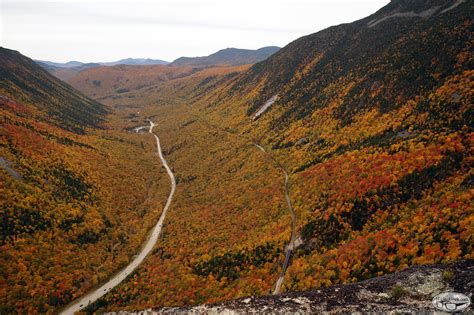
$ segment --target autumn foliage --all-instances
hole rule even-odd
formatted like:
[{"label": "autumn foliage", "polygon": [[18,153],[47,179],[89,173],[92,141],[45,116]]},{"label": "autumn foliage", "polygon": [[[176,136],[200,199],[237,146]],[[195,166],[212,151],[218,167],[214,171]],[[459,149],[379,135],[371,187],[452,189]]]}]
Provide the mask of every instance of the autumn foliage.
[{"label": "autumn foliage", "polygon": [[[150,116],[157,124],[154,131],[160,135],[163,151],[177,179],[177,189],[160,238],[151,255],[130,277],[88,310],[93,311],[133,309],[203,303],[271,293],[281,269],[291,230],[291,217],[284,198],[282,166],[289,171],[290,195],[297,216],[296,232],[301,244],[293,253],[283,285],[284,290],[306,290],[329,285],[358,281],[401,270],[415,264],[442,263],[473,258],[474,215],[472,102],[474,89],[472,63],[472,3],[465,2],[448,12],[428,18],[391,19],[373,28],[366,27],[370,19],[382,17],[391,6],[366,19],[336,27],[296,40],[269,59],[253,66],[204,68],[152,66],[88,69],[68,82],[108,107],[101,107],[89,100],[87,104],[96,118],[84,129],[66,115],[67,126],[48,122],[41,107],[28,95],[16,96],[10,82],[0,84],[1,99],[0,154],[4,161],[0,169],[2,230],[0,289],[0,312],[45,312],[54,310],[110,276],[136,253],[148,230],[157,219],[170,185],[154,154],[153,138],[128,132]],[[276,93],[279,99],[257,120],[251,115]],[[431,1],[405,1],[406,10],[423,10]],[[255,147],[256,142],[266,148],[267,154]]]}]

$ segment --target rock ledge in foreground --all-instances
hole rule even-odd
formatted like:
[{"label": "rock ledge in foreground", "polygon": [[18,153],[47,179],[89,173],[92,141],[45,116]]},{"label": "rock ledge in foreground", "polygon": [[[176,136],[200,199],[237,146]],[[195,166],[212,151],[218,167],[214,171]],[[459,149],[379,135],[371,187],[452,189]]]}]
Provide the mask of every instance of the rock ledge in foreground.
[{"label": "rock ledge in foreground", "polygon": [[[441,292],[452,291],[462,293],[472,298],[474,286],[474,260],[468,260],[446,265],[429,265],[415,266],[400,272],[383,276],[352,284],[340,285],[302,292],[288,292],[277,296],[247,297],[219,303],[206,305],[169,308],[162,308],[131,312],[125,311],[111,312],[106,314],[114,315],[149,314],[238,314],[247,313],[298,314],[323,313],[327,314],[338,313],[394,313],[445,314],[436,310],[431,303],[432,298]],[[467,310],[463,314],[474,314],[472,306]]]}]

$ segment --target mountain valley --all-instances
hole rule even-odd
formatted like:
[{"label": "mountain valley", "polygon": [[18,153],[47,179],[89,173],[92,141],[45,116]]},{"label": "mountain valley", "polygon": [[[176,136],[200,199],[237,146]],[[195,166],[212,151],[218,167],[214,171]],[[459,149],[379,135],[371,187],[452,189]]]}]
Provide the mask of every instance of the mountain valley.
[{"label": "mountain valley", "polygon": [[187,311],[199,304],[240,312],[263,309],[309,312],[322,311],[314,300],[337,298],[339,288],[350,293],[339,311],[371,311],[365,308],[345,308],[357,294],[390,294],[397,285],[405,285],[414,273],[436,274],[443,285],[425,294],[410,294],[407,310],[430,310],[430,298],[446,289],[473,290],[462,278],[472,278],[474,222],[472,150],[473,140],[474,60],[472,56],[473,2],[455,0],[395,0],[365,19],[332,27],[297,39],[281,49],[274,47],[254,60],[227,50],[224,57],[181,58],[169,64],[91,66],[73,64],[69,69],[50,64],[48,71],[20,53],[0,48],[0,186],[2,219],[0,313],[57,313],[128,265],[141,250],[164,209],[172,184],[156,153],[156,141],[147,126],[159,137],[162,153],[176,179],[176,189],[155,247],[139,266],[109,292],[82,309],[89,313],[158,309],[164,312]]}]

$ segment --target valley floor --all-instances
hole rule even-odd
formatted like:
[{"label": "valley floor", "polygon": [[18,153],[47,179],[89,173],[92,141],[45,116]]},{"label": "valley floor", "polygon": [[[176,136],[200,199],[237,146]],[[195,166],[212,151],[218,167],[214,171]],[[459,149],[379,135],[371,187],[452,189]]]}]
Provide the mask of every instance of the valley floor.
[{"label": "valley floor", "polygon": [[[157,153],[170,178],[171,184],[171,190],[159,220],[152,230],[148,238],[144,244],[141,250],[130,263],[108,281],[99,287],[92,290],[88,293],[72,303],[61,312],[62,315],[71,314],[71,315],[80,310],[95,302],[123,281],[141,264],[148,254],[152,251],[158,240],[168,210],[171,204],[176,188],[176,179],[167,162],[163,156],[159,138],[153,131],[155,125],[150,119],[149,133],[155,137],[156,143]],[[140,127],[136,129],[137,131],[148,127]]]}]

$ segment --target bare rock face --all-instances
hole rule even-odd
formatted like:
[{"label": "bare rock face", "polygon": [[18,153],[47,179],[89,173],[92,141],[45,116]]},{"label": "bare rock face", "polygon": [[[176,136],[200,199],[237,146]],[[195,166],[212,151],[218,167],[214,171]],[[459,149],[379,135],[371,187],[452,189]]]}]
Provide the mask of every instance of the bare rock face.
[{"label": "bare rock face", "polygon": [[[434,296],[440,293],[450,291],[462,293],[472,298],[474,287],[474,260],[456,262],[449,265],[426,265],[412,267],[400,272],[352,284],[333,286],[305,292],[290,292],[277,296],[250,297],[209,305],[169,308],[131,312],[120,311],[108,313],[112,315],[125,314],[240,314],[246,313],[297,314],[365,314],[369,313],[380,314],[420,313],[425,314],[446,314],[435,309],[431,302]],[[474,314],[472,307],[463,314]]]}]

